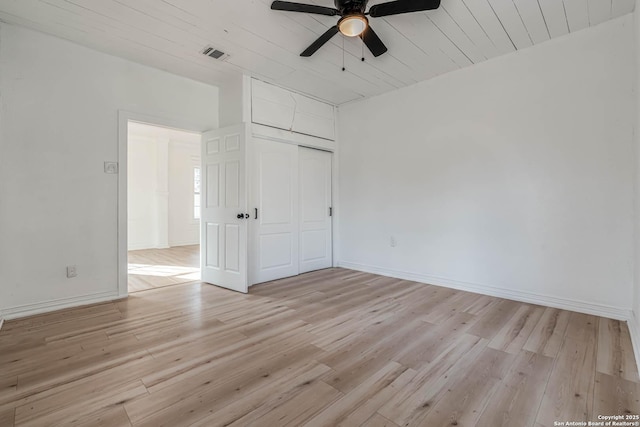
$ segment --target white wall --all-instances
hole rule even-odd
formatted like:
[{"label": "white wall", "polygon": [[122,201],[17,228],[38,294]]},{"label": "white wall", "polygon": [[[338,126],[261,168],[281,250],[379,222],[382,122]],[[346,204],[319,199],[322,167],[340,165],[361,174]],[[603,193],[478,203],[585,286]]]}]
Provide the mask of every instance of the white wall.
[{"label": "white wall", "polygon": [[633,304],[633,316],[629,323],[629,327],[635,353],[637,365],[640,366],[640,6],[639,1],[636,1],[636,7],[634,13],[634,46],[636,63],[635,66],[635,90],[634,94],[635,100],[635,127],[634,131],[635,155],[635,214],[634,229],[635,244]]},{"label": "white wall", "polygon": [[199,244],[200,235],[199,220],[194,218],[194,184],[193,180],[194,174],[194,167],[200,167],[200,143],[190,143],[186,141],[171,140],[169,148],[169,246],[178,246]]},{"label": "white wall", "polygon": [[245,105],[248,100],[245,99],[248,88],[246,86],[250,84],[250,80],[239,73],[238,75],[231,76],[221,83],[220,87],[219,102],[219,108],[220,114],[219,119],[220,123],[220,127],[226,127],[235,125],[246,121],[250,121],[250,117],[245,117]]},{"label": "white wall", "polygon": [[[218,124],[218,92],[217,88],[149,68],[23,28],[0,23],[0,306],[7,318],[102,299],[114,298],[117,294],[118,268],[117,262],[118,176],[103,174],[103,162],[118,160],[118,110],[192,123],[194,129],[216,128]],[[77,264],[78,278],[66,279],[64,266]]]},{"label": "white wall", "polygon": [[133,135],[129,134],[128,143],[128,173],[127,177],[128,191],[128,250],[155,248],[159,246],[159,212],[157,199],[158,195],[158,158],[157,154],[158,144],[154,138]]},{"label": "white wall", "polygon": [[187,132],[135,123],[130,123],[129,127],[128,148],[128,250],[134,250],[199,244],[199,220],[194,218],[194,192],[193,177],[194,167],[200,167],[200,135]]},{"label": "white wall", "polygon": [[[340,265],[435,283],[622,317],[630,314],[634,257],[634,149],[632,136],[635,104],[632,93],[634,64],[632,19],[631,15],[391,93],[341,107],[339,112],[340,158]],[[397,238],[397,247],[390,247],[390,236]]]}]

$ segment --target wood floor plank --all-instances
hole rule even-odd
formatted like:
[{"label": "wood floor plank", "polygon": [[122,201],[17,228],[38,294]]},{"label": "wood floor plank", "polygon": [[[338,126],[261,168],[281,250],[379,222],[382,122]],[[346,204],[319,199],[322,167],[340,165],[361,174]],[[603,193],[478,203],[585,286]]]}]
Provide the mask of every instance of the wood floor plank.
[{"label": "wood floor plank", "polygon": [[599,319],[598,338],[597,367],[598,372],[621,377],[633,381],[638,378],[638,372],[636,368],[632,344],[626,323],[618,320],[606,319]]},{"label": "wood floor plank", "polygon": [[554,358],[556,357],[561,346],[569,320],[571,312],[554,308],[547,307],[525,344],[522,350],[539,353]]},{"label": "wood floor plank", "polygon": [[[362,405],[366,405],[370,399],[374,399],[381,393],[385,393],[389,388],[393,388],[394,382],[398,381],[403,384],[408,379],[402,375],[409,370],[396,362],[390,362],[383,367],[368,378],[357,387],[334,403],[330,405],[304,425],[308,427],[319,427],[329,425],[337,426],[345,423],[349,416],[356,412]],[[373,413],[372,411],[362,422],[369,418]]]},{"label": "wood floor plank", "polygon": [[[207,337],[203,341],[204,346],[196,345],[188,345],[177,347],[172,351],[168,351],[161,353],[148,352],[160,363],[160,368],[141,377],[141,381],[153,392],[172,385],[183,380],[187,376],[199,375],[201,372],[209,369],[217,359],[226,357],[228,359],[234,357],[233,352],[246,346],[245,338],[240,334],[232,332],[227,334],[214,336],[211,340]],[[212,342],[217,343],[220,349],[209,352],[202,348],[212,344]],[[197,357],[185,357],[185,354],[201,354]]]},{"label": "wood floor plank", "polygon": [[323,357],[318,360],[333,369],[324,379],[330,385],[344,393],[348,393],[370,377],[371,373],[377,371],[387,365],[397,357],[401,349],[400,345],[409,342],[423,331],[428,326],[418,319],[401,325],[394,333],[384,337],[377,337],[377,342],[366,341],[360,345],[355,345]]},{"label": "wood floor plank", "polygon": [[560,420],[587,421],[593,420],[593,404],[595,388],[596,358],[597,332],[596,334],[597,318],[582,314],[572,313],[563,343],[556,359],[537,417],[537,422],[543,425],[553,425],[554,421]]},{"label": "wood floor plank", "polygon": [[178,246],[165,249],[154,249],[134,250],[128,252],[128,288],[131,293],[154,289],[196,281],[200,279],[200,245],[189,245],[185,246]]},{"label": "wood floor plank", "polygon": [[536,326],[544,311],[544,307],[529,305],[523,305],[518,309],[514,315],[500,330],[489,343],[489,347],[517,355],[522,349],[532,332]]},{"label": "wood floor plank", "polygon": [[32,417],[42,417],[47,414],[58,410],[66,405],[89,399],[100,399],[100,397],[119,389],[125,384],[131,381],[131,372],[136,372],[136,376],[151,372],[162,366],[145,354],[138,359],[86,377],[51,388],[33,393],[28,391],[20,394],[20,399],[15,401],[16,406],[28,407]]},{"label": "wood floor plank", "polygon": [[[308,331],[317,337],[312,343],[321,348],[329,353],[338,352],[350,351],[356,347],[371,347],[380,341],[380,337],[390,336],[401,327],[402,323],[413,321],[410,317],[399,314],[383,314],[377,313],[369,318],[355,320],[340,324],[332,328],[329,328],[322,331],[312,327],[307,328]],[[416,324],[425,328],[429,326],[423,322],[416,321]]]},{"label": "wood floor plank", "polygon": [[20,376],[18,378],[18,391],[29,390],[33,392],[47,389],[53,387],[59,383],[67,383],[140,359],[148,354],[146,350],[137,348],[129,349],[126,347],[131,344],[128,340],[126,343],[118,343],[113,346],[107,346],[101,350],[89,352],[85,354],[81,353],[75,357],[68,358],[68,363],[56,363],[51,365]]},{"label": "wood floor plank", "polygon": [[[277,364],[289,358],[316,355],[321,354],[318,348],[306,343],[297,336],[293,335],[287,339],[275,341],[271,346],[258,346],[251,351],[243,350],[237,354],[229,353],[219,356],[213,356],[204,361],[199,360],[195,365],[187,366],[181,365],[181,369],[170,376],[164,375],[160,378],[154,375],[147,376],[143,380],[152,394],[157,395],[160,391],[168,388],[166,394],[174,394],[175,388],[194,391],[204,383],[208,385],[216,380],[226,369],[230,369],[236,366],[246,364],[245,374],[267,372],[272,364]],[[261,359],[262,363],[257,365],[250,362]],[[235,378],[237,382],[241,378]]]},{"label": "wood floor plank", "polygon": [[0,426],[12,427],[16,424],[14,424],[15,416],[15,409],[11,408],[3,410],[0,410]]},{"label": "wood floor plank", "polygon": [[276,398],[270,399],[262,405],[229,425],[238,427],[245,426],[299,426],[312,417],[325,407],[331,404],[343,395],[341,392],[321,381],[314,381],[307,387],[301,387],[293,393],[291,391],[291,397],[281,395]]},{"label": "wood floor plank", "polygon": [[65,326],[73,325],[75,327],[89,319],[106,314],[113,314],[118,312],[117,308],[112,304],[94,304],[75,308],[64,309],[40,315],[28,317],[11,321],[4,324],[2,338],[6,334],[19,329],[22,333],[17,337],[21,338],[25,337],[24,332],[28,331],[29,335],[38,334],[38,336],[45,336],[51,331],[58,331],[63,330]]},{"label": "wood floor plank", "polygon": [[398,425],[387,419],[379,414],[375,414],[370,418],[366,422],[361,425],[364,427],[399,427]]},{"label": "wood floor plank", "polygon": [[122,406],[127,402],[139,397],[147,394],[147,390],[139,379],[125,384],[118,388],[88,399],[80,399],[74,402],[67,402],[62,406],[50,412],[42,413],[34,404],[29,404],[16,408],[16,424],[22,426],[59,425],[74,420],[84,418],[92,418],[97,414],[115,406]]},{"label": "wood floor plank", "polygon": [[437,325],[429,326],[422,326],[420,333],[410,342],[401,349],[398,350],[394,359],[405,366],[415,369],[419,369],[440,357],[441,353],[451,346],[454,343],[467,331],[472,327],[476,319],[473,315],[463,312],[459,312],[441,323]]},{"label": "wood floor plank", "polygon": [[388,400],[394,396],[410,382],[415,377],[417,372],[411,369],[407,369],[388,386],[384,388],[360,405],[338,424],[344,426],[358,426],[362,425],[385,404]]},{"label": "wood floor plank", "polygon": [[108,407],[101,410],[89,413],[82,416],[67,420],[63,420],[65,425],[71,427],[75,426],[79,427],[83,426],[102,427],[131,427],[132,425],[123,406],[121,405],[117,405],[113,407]]},{"label": "wood floor plank", "polygon": [[442,396],[446,393],[448,384],[457,379],[468,374],[473,368],[475,361],[487,346],[489,340],[466,334],[461,337],[446,350],[441,353],[439,357],[416,374],[412,380],[395,395],[390,398],[377,412],[399,425],[419,425],[420,421]]},{"label": "wood floor plank", "polygon": [[18,377],[15,375],[8,375],[10,376],[0,377],[0,404],[6,402],[10,400],[15,399],[16,395],[17,387],[17,383]]},{"label": "wood floor plank", "polygon": [[472,303],[462,308],[464,312],[478,316],[481,316],[489,310],[493,306],[500,301],[498,298],[482,295],[476,298]]},{"label": "wood floor plank", "polygon": [[196,421],[193,426],[208,427],[214,425],[228,425],[241,419],[264,405],[276,407],[274,400],[289,400],[299,393],[302,389],[309,388],[321,378],[330,368],[312,360],[307,362],[294,364],[272,376],[270,381],[265,381],[261,386],[255,387],[248,392],[240,395],[231,395],[231,399],[224,401],[220,404],[211,405],[210,413]]},{"label": "wood floor plank", "polygon": [[165,387],[142,398],[129,403],[126,408],[132,422],[142,425],[153,426],[165,425],[170,426],[189,421],[194,422],[206,416],[211,411],[230,402],[234,397],[248,393],[253,390],[268,385],[276,378],[287,374],[290,370],[290,360],[306,360],[313,359],[317,354],[317,348],[307,345],[290,352],[285,347],[284,351],[267,359],[265,354],[256,354],[254,359],[261,362],[254,364],[248,364],[246,360],[239,365],[230,364],[219,366],[213,365],[207,375],[189,376],[179,383],[171,387]]},{"label": "wood floor plank", "polygon": [[[244,295],[199,282],[157,288],[131,294],[128,299],[5,322],[0,334],[0,425],[157,426],[290,425],[424,427],[443,425],[489,426],[512,425],[548,427],[556,420],[594,421],[599,413],[640,413],[639,384],[628,328],[622,322],[339,268],[333,268],[254,286]],[[165,251],[154,255],[167,266],[178,265]]]},{"label": "wood floor plank", "polygon": [[439,400],[435,404],[422,420],[420,425],[439,427],[454,425],[469,426],[475,425],[480,415],[488,404],[497,390],[501,381],[505,376],[513,362],[515,357],[507,353],[486,347],[474,362],[474,368],[464,376],[459,376],[453,384],[449,386],[443,397]]},{"label": "wood floor plank", "polygon": [[523,304],[512,301],[506,300],[502,300],[494,305],[483,315],[469,332],[470,333],[484,338],[491,339],[500,331],[503,325],[509,321]]},{"label": "wood floor plank", "polygon": [[407,286],[403,285],[378,288],[381,284],[374,283],[368,286],[375,289],[368,289],[366,293],[362,293],[362,287],[353,285],[351,290],[338,293],[334,296],[326,295],[328,296],[322,303],[320,307],[308,307],[302,312],[304,315],[303,319],[311,324],[330,321],[337,316],[346,316],[346,312],[355,310],[352,314],[360,314],[370,308],[373,313],[376,310],[375,305],[387,306],[389,302],[412,294],[415,290],[415,286]]},{"label": "wood floor plank", "polygon": [[601,414],[616,415],[640,415],[640,383],[626,380],[618,376],[609,375],[598,372],[596,375],[596,383],[593,415]]},{"label": "wood floor plank", "polygon": [[483,411],[481,416],[476,425],[478,427],[508,427],[516,425],[521,426],[532,426],[535,422],[538,408],[531,402],[538,402],[542,399],[553,364],[554,359],[540,354],[523,351],[519,353],[515,362],[506,377],[502,380],[496,393]]},{"label": "wood floor plank", "polygon": [[437,305],[434,306],[422,314],[422,320],[434,324],[442,323],[458,313],[463,312],[468,308],[473,307],[473,303],[477,302],[478,295],[466,293],[447,292],[442,295],[445,298],[440,298]]}]

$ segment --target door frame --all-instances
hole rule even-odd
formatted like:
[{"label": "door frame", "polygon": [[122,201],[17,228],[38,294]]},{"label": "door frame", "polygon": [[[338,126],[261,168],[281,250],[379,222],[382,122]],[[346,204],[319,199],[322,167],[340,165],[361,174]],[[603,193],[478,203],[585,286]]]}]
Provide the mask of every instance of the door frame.
[{"label": "door frame", "polygon": [[128,252],[127,248],[128,236],[128,207],[127,203],[128,191],[128,179],[127,175],[128,157],[128,122],[133,121],[148,124],[154,126],[163,127],[197,133],[202,133],[211,129],[207,126],[201,125],[180,119],[150,115],[124,110],[118,110],[118,147],[117,154],[118,170],[117,179],[118,183],[117,194],[117,274],[117,299],[128,298]]}]

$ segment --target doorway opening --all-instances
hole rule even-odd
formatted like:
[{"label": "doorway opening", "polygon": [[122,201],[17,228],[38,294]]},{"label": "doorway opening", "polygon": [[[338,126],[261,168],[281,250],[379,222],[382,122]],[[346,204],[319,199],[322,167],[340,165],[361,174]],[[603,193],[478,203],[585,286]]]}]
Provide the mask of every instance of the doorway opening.
[{"label": "doorway opening", "polygon": [[201,134],[129,120],[127,126],[127,286],[130,293],[196,281],[200,281],[200,236]]}]

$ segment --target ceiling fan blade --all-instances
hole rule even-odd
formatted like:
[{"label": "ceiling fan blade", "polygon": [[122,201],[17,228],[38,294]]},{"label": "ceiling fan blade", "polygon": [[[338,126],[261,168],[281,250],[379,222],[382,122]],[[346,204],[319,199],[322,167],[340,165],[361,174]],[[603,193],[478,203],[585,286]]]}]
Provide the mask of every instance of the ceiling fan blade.
[{"label": "ceiling fan blade", "polygon": [[387,48],[378,36],[369,25],[364,32],[360,36],[360,37],[371,52],[375,57],[377,57],[387,52]]},{"label": "ceiling fan blade", "polygon": [[339,30],[337,26],[332,27],[328,30],[309,46],[305,51],[300,54],[300,56],[305,57],[309,57],[312,55],[334,36]]},{"label": "ceiling fan blade", "polygon": [[283,1],[274,1],[271,6],[271,10],[275,10],[297,12],[310,13],[331,16],[339,15],[339,11],[337,9],[326,7],[314,5],[305,4]]},{"label": "ceiling fan blade", "polygon": [[405,13],[437,9],[440,5],[440,0],[398,0],[375,5],[370,8],[369,13],[370,17],[380,17]]}]

